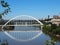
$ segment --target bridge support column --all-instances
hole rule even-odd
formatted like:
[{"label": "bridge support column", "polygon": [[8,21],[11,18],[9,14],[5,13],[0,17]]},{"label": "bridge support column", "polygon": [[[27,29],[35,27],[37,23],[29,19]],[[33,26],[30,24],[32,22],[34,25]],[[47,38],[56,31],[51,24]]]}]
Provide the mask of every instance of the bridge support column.
[{"label": "bridge support column", "polygon": [[43,30],[43,25],[41,25],[41,30]]}]

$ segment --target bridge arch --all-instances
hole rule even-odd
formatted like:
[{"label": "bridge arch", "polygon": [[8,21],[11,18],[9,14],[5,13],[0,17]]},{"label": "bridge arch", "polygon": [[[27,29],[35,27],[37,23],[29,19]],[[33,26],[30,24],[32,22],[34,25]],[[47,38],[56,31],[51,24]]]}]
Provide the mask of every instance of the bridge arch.
[{"label": "bridge arch", "polygon": [[41,30],[42,28],[43,23],[42,23],[37,19],[31,16],[27,15],[19,15],[21,16],[16,16],[16,17],[11,19],[6,23],[2,26],[2,31],[4,31],[4,33],[10,37],[11,38],[15,40],[22,41],[28,41],[34,39],[40,35],[42,34],[42,32],[37,34],[37,35],[31,38],[32,39],[23,40],[19,39],[21,40],[14,38],[16,37],[11,36],[9,33],[3,30],[4,26],[5,26],[11,21],[19,17],[30,17],[37,21],[39,24],[40,22]]}]

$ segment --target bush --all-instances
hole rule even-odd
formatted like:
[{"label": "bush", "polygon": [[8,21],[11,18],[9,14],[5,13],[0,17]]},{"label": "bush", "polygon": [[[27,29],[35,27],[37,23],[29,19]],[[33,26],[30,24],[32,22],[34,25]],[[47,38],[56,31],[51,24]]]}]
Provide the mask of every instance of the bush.
[{"label": "bush", "polygon": [[14,28],[14,26],[5,26],[3,29],[6,31],[13,30]]},{"label": "bush", "polygon": [[57,25],[55,24],[51,24],[51,28],[52,30],[57,28]]},{"label": "bush", "polygon": [[51,33],[60,35],[60,26],[58,26],[55,24],[50,25],[52,26],[46,25],[43,26],[43,31],[46,31],[51,32]]},{"label": "bush", "polygon": [[55,29],[51,31],[55,34],[59,34],[60,36],[60,26],[59,26]]},{"label": "bush", "polygon": [[56,33],[60,35],[60,28],[57,28],[56,31]]},{"label": "bush", "polygon": [[45,25],[43,26],[43,30],[51,31],[49,30],[51,30],[51,26]]}]

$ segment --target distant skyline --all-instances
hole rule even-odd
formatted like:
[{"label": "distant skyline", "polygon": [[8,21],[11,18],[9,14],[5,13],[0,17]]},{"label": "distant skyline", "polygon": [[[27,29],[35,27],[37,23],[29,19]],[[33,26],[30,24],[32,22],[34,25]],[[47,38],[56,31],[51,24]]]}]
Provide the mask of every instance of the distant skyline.
[{"label": "distant skyline", "polygon": [[[6,19],[10,19],[16,16],[23,15],[30,15],[34,17],[39,19],[42,18],[47,18],[49,14],[52,18],[53,15],[59,15],[60,11],[60,0],[4,0],[9,3],[10,7],[12,12],[8,13],[8,15],[6,15],[2,18]],[[1,10],[2,10],[2,6],[0,9]]]}]

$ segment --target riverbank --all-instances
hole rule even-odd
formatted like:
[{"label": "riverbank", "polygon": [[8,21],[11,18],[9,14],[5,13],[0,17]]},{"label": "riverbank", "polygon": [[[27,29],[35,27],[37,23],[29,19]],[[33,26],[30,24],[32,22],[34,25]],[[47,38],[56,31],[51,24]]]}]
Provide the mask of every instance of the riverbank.
[{"label": "riverbank", "polygon": [[54,34],[51,32],[45,31],[43,30],[44,33],[54,37],[57,38],[59,38],[60,40],[60,35],[56,34]]},{"label": "riverbank", "polygon": [[59,38],[60,38],[60,26],[56,26],[55,24],[50,25],[52,26],[44,25],[43,28],[43,32],[48,34],[49,35]]},{"label": "riverbank", "polygon": [[[3,29],[6,31],[13,30],[14,28],[14,26],[5,26]],[[2,31],[2,26],[0,26],[0,31]]]}]

